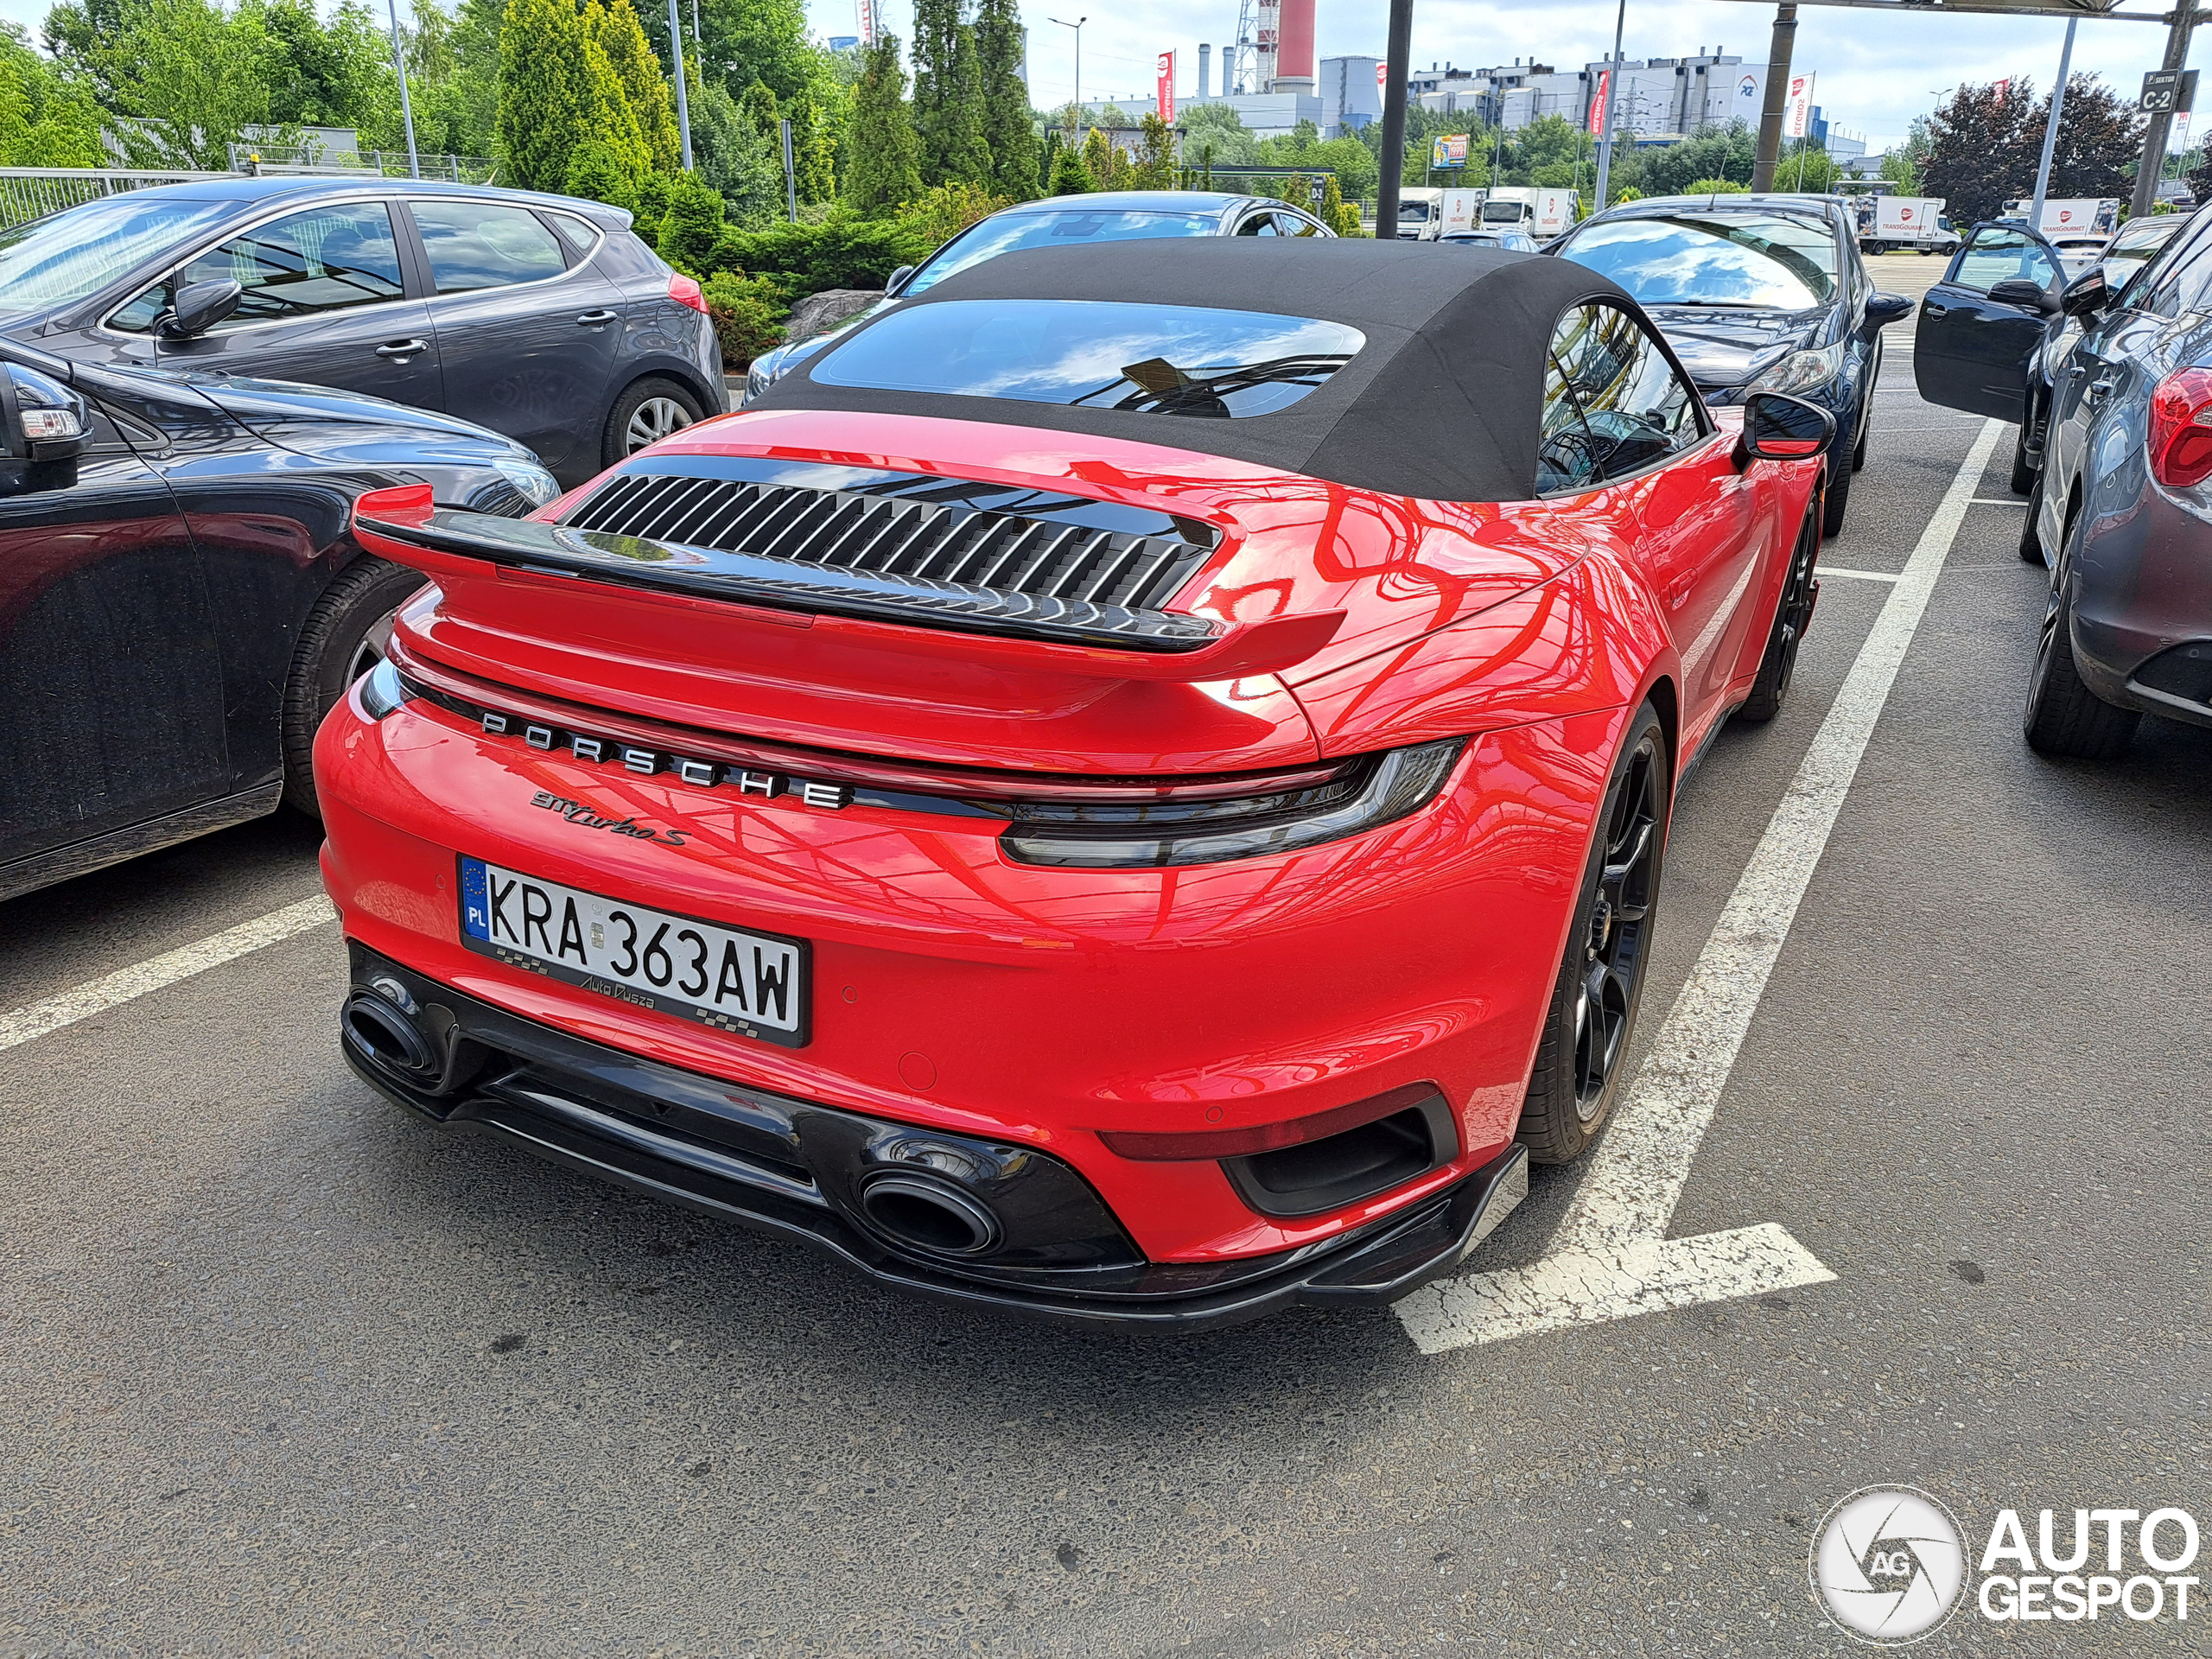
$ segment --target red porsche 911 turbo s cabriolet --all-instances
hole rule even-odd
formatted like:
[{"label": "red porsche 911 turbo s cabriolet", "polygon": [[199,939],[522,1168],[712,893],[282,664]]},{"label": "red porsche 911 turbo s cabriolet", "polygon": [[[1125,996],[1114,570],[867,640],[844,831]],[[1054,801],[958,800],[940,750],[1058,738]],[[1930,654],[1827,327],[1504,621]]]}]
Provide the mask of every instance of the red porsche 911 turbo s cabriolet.
[{"label": "red porsche 911 turbo s cabriolet", "polygon": [[1555,258],[1348,240],[1262,249],[1227,239],[1016,253],[973,269],[854,330],[738,415],[688,428],[523,521],[454,512],[404,488],[362,499],[359,539],[431,579],[317,740],[326,874],[353,956],[341,1041],[359,1075],[397,1102],[601,1175],[817,1246],[886,1283],[1082,1321],[1189,1326],[1306,1304],[1385,1301],[1457,1265],[1526,1192],[1528,1160],[1565,1161],[1592,1143],[1616,1095],[1647,960],[1675,786],[1722,720],[1777,709],[1815,599],[1823,410],[1764,393],[1719,426],[1637,305],[1605,278]]}]

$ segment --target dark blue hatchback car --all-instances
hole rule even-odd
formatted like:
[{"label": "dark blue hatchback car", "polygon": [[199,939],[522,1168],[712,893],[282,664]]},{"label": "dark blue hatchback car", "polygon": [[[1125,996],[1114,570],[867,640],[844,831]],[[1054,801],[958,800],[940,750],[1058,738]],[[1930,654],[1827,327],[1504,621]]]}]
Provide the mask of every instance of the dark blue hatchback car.
[{"label": "dark blue hatchback car", "polygon": [[628,213],[593,201],[432,181],[321,177],[207,180],[107,197],[0,232],[0,331],[60,357],[114,365],[172,367],[328,385],[456,416],[522,442],[570,486],[671,430],[727,408],[718,349],[696,283],[669,268],[632,229]]},{"label": "dark blue hatchback car", "polygon": [[1634,296],[1662,330],[1709,405],[1738,404],[1752,391],[1778,391],[1810,401],[1833,415],[1835,430],[1825,486],[1823,533],[1832,537],[1842,529],[1853,473],[1866,463],[1872,400],[1882,357],[1881,328],[1910,314],[1910,300],[1875,290],[1856,246],[1855,221],[1838,199],[1789,195],[1718,194],[1639,200],[1596,214],[1547,246],[1546,253],[1572,259],[1611,277]]}]

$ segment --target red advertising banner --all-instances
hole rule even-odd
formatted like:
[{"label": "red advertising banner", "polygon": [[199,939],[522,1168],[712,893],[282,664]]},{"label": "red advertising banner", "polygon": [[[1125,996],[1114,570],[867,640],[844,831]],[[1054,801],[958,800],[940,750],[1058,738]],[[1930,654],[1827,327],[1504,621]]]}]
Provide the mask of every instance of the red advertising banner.
[{"label": "red advertising banner", "polygon": [[1600,72],[1592,101],[1589,125],[1590,131],[1601,138],[1605,136],[1605,121],[1606,104],[1609,94],[1611,70]]},{"label": "red advertising banner", "polygon": [[1157,111],[1160,119],[1171,127],[1175,124],[1176,110],[1174,83],[1175,53],[1169,51],[1158,55],[1156,61],[1156,89]]}]

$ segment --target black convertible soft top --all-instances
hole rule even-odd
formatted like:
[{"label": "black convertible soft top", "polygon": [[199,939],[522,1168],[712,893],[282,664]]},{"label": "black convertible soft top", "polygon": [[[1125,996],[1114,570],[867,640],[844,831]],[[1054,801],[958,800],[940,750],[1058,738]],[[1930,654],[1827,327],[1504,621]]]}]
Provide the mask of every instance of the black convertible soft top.
[{"label": "black convertible soft top", "polygon": [[[1452,249],[1404,241],[1221,238],[1137,241],[1013,252],[971,267],[852,331],[849,340],[911,308],[966,300],[1045,299],[1128,302],[1254,312],[1339,322],[1361,330],[1366,346],[1316,390],[1282,410],[1242,419],[1201,418],[944,393],[890,391],[821,384],[804,367],[781,378],[749,407],[879,411],[991,422],[1110,436],[1228,457],[1378,492],[1458,502],[1525,499],[1534,494],[1547,345],[1561,311],[1599,296],[1640,316],[1640,308],[1611,280],[1564,259],[1490,249]],[[842,340],[811,359],[808,367],[835,359]]]}]

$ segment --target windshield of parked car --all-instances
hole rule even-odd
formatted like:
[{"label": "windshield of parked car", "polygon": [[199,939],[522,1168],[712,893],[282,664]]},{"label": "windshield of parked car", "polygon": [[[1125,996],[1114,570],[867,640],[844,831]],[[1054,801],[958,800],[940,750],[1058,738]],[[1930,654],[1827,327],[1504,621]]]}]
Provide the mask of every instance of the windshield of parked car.
[{"label": "windshield of parked car", "polygon": [[1130,240],[1211,236],[1219,229],[1218,214],[1072,208],[1004,213],[982,220],[944,246],[921,266],[900,291],[901,297],[917,295],[946,277],[999,255],[1023,249]]},{"label": "windshield of parked car", "polygon": [[1611,278],[1643,305],[1689,305],[1798,310],[1827,303],[1837,289],[1840,253],[1833,231],[1818,219],[1790,214],[1719,213],[1630,218],[1591,223],[1562,250],[1564,256]]},{"label": "windshield of parked car", "polygon": [[90,202],[0,232],[0,314],[18,314],[43,309],[92,295],[233,213],[231,203],[150,198],[128,194]]},{"label": "windshield of parked car", "polygon": [[970,300],[896,308],[830,348],[809,370],[814,382],[844,386],[1010,399],[1072,406],[1214,417],[1246,417],[1270,413],[1300,401],[1363,346],[1364,334],[1346,325],[1289,316],[1188,307],[1059,300]]},{"label": "windshield of parked car", "polygon": [[2115,293],[2188,222],[2187,214],[2164,214],[2132,221],[2119,231],[2103,256],[2107,289]]}]

